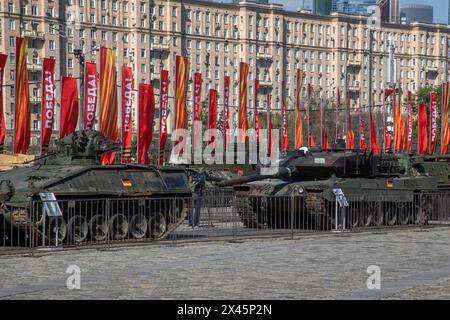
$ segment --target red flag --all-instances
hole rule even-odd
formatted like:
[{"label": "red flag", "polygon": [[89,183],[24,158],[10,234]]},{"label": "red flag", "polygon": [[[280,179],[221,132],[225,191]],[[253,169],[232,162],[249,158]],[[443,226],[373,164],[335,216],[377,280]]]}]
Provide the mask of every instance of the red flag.
[{"label": "red flag", "polygon": [[309,140],[309,146],[312,147],[316,147],[315,141],[314,139],[314,135],[313,137],[312,133],[310,133]]},{"label": "red flag", "polygon": [[44,58],[43,67],[43,75],[42,98],[43,99],[42,106],[42,119],[41,121],[42,125],[41,152],[44,153],[46,152],[50,143],[52,132],[54,120],[55,96],[55,66],[56,60],[52,59]]},{"label": "red flag", "polygon": [[402,122],[401,107],[400,103],[401,99],[401,95],[399,91],[398,98],[398,102],[396,96],[394,92],[394,144],[395,150],[396,152],[401,150],[401,142],[403,137],[401,129],[401,120]]},{"label": "red flag", "polygon": [[360,129],[360,150],[365,151],[367,148],[366,144],[365,135],[364,121],[362,120],[361,113],[361,104],[359,104],[358,109],[358,113]]},{"label": "red flag", "polygon": [[152,141],[153,127],[155,104],[154,90],[153,86],[148,84],[140,83],[139,86],[139,117],[138,115],[139,123],[138,127],[139,129],[138,137],[139,135],[138,144],[138,160],[139,164],[149,165],[151,161],[148,154],[148,151]]},{"label": "red flag", "polygon": [[261,126],[259,113],[258,108],[258,97],[259,93],[260,83],[258,79],[256,79],[255,81],[255,85],[254,100],[255,98],[254,105],[254,124],[255,128],[256,140],[258,144],[261,142]]},{"label": "red flag", "polygon": [[430,105],[430,154],[433,154],[437,143],[438,130],[437,125],[437,119],[438,109],[437,100],[437,96],[435,92],[431,92]]},{"label": "red flag", "polygon": [[98,90],[97,71],[97,67],[96,63],[87,62],[85,68],[85,109],[84,129],[93,129],[95,123],[97,102]]},{"label": "red flag", "polygon": [[31,115],[29,101],[29,86],[27,64],[28,39],[17,37],[16,40],[16,65],[15,88],[15,115],[14,122],[15,126],[14,145],[14,153],[20,153],[27,154],[30,142],[30,131]]},{"label": "red flag", "polygon": [[225,75],[224,80],[224,117],[223,121],[224,139],[224,145],[226,146],[229,140],[228,131],[230,129],[229,120],[229,99],[230,77]]},{"label": "red flag", "polygon": [[[117,77],[116,62],[117,58],[115,50],[102,47],[100,53],[101,70],[100,81],[101,94],[100,97],[100,116],[101,132],[109,139],[116,141],[118,140],[118,108],[117,85]],[[111,152],[107,154],[103,154],[101,158],[101,165],[107,165],[114,164],[115,160],[115,152]]]},{"label": "red flag", "polygon": [[287,151],[289,148],[288,132],[287,123],[287,114],[285,96],[285,84],[283,80],[282,82],[282,131],[282,141],[283,151]]},{"label": "red flag", "polygon": [[63,138],[68,135],[72,134],[75,130],[77,125],[78,119],[78,94],[77,79],[70,77],[63,77],[62,81],[61,108],[61,121],[60,138]]},{"label": "red flag", "polygon": [[407,151],[411,151],[412,149],[412,141],[413,123],[412,104],[412,92],[410,91],[408,91],[408,114],[407,133],[407,142],[406,147]]},{"label": "red flag", "polygon": [[133,91],[134,87],[133,76],[132,68],[123,66],[122,69],[122,163],[131,163],[132,153],[132,146],[133,124],[132,113]]},{"label": "red flag", "polygon": [[249,66],[247,63],[241,62],[240,65],[240,76],[239,89],[240,87],[239,94],[239,129],[241,129],[243,133],[243,137],[240,137],[241,142],[245,141],[246,133],[248,129],[247,114],[247,106],[248,100],[247,102],[248,97],[247,92],[247,84],[248,80]]},{"label": "red flag", "polygon": [[387,88],[386,90],[385,88],[385,99],[387,99],[391,94],[395,94],[396,92],[396,90],[395,89],[391,89]]},{"label": "red flag", "polygon": [[351,150],[355,149],[355,141],[354,132],[352,128],[352,123],[350,114],[348,114],[348,121],[347,140],[347,149]]},{"label": "red flag", "polygon": [[331,146],[329,141],[327,133],[324,130],[323,133],[323,145],[322,149],[325,150],[331,150]]},{"label": "red flag", "polygon": [[428,117],[427,113],[426,106],[424,103],[420,103],[419,106],[418,132],[418,153],[421,154],[427,154],[428,146]]},{"label": "red flag", "polygon": [[450,83],[447,83],[443,85],[444,89],[442,92],[443,92],[443,103],[441,121],[442,121],[441,125],[442,131],[441,154],[445,156],[448,152],[448,147],[450,143],[450,130],[448,122],[449,120],[449,101]]},{"label": "red flag", "polygon": [[168,135],[167,128],[168,105],[169,83],[169,74],[167,70],[161,70],[160,97],[160,150],[159,165],[164,165],[165,161],[164,153]]},{"label": "red flag", "polygon": [[300,103],[303,85],[303,70],[299,69],[297,69],[297,89],[296,110],[297,114],[296,125],[296,149],[300,149],[304,145],[303,138],[303,127],[302,116],[300,108]]},{"label": "red flag", "polygon": [[[216,90],[214,89],[210,89],[209,102],[209,123],[208,128],[214,130],[216,129],[217,125],[217,98],[218,94]],[[215,133],[214,135],[210,137],[210,139],[209,144],[216,141],[215,140]]]},{"label": "red flag", "polygon": [[272,156],[274,152],[275,144],[273,140],[272,134],[273,126],[271,108],[271,95],[269,92],[267,95],[267,107],[268,127],[268,138],[267,142],[268,146],[268,157],[272,157]]},{"label": "red flag", "polygon": [[4,71],[7,59],[7,55],[1,54],[0,55],[0,152],[3,151],[4,142],[6,133],[5,115],[3,103],[3,85]]},{"label": "red flag", "polygon": [[194,148],[196,147],[197,143],[197,139],[202,139],[201,134],[201,120],[202,122],[201,116],[202,108],[201,103],[202,81],[202,74],[200,73],[195,73],[194,78],[194,129],[193,134]]},{"label": "red flag", "polygon": [[370,127],[371,143],[371,147],[373,154],[380,154],[381,150],[379,145],[376,133],[374,121],[371,109],[369,112],[370,122]]},{"label": "red flag", "polygon": [[188,129],[188,121],[186,104],[186,100],[188,84],[189,68],[189,64],[188,57],[183,57],[176,55],[176,77],[175,110],[175,129]]}]

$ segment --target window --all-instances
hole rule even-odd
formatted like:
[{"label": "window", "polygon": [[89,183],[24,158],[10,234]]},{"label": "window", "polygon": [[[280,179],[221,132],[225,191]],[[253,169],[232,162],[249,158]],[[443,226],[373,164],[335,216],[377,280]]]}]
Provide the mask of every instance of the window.
[{"label": "window", "polygon": [[73,69],[73,59],[68,59],[68,67],[69,69]]},{"label": "window", "polygon": [[34,5],[30,8],[32,8],[32,14],[33,16],[37,16],[37,7],[38,6]]},{"label": "window", "polygon": [[159,9],[158,13],[159,11],[159,16],[164,16],[164,6],[160,5],[158,9]]},{"label": "window", "polygon": [[15,37],[11,36],[10,35],[9,42],[10,47],[15,47]]},{"label": "window", "polygon": [[49,43],[49,49],[52,51],[56,50],[55,49],[55,42],[54,40],[50,40]]},{"label": "window", "polygon": [[14,3],[10,2],[8,4],[8,12],[10,13],[14,13]]},{"label": "window", "polygon": [[9,29],[11,30],[15,30],[15,20],[9,20]]},{"label": "window", "polygon": [[102,40],[107,40],[107,32],[106,31],[102,31]]},{"label": "window", "polygon": [[117,42],[117,32],[112,32],[112,40],[115,42]]},{"label": "window", "polygon": [[177,9],[178,8],[174,7],[172,9],[172,17],[177,17]]}]

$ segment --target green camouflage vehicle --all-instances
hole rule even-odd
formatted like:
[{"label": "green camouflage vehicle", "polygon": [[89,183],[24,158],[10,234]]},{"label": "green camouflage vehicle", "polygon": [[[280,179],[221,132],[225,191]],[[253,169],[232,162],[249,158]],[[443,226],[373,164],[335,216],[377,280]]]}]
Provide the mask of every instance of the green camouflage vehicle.
[{"label": "green camouflage vehicle", "polygon": [[[105,166],[99,165],[103,153],[119,150],[119,145],[107,139],[99,132],[91,130],[77,132],[60,140],[57,152],[39,158],[30,166],[0,172],[0,232],[4,240],[15,230],[35,230],[37,238],[42,237],[40,226],[44,223],[48,223],[47,230],[52,233],[56,226],[58,233],[44,236],[73,243],[89,240],[101,241],[107,239],[115,240],[151,238],[162,239],[183,222],[186,215],[188,200],[191,196],[191,191],[185,170],[174,167],[159,167],[124,164]],[[45,194],[53,193],[59,204],[62,218],[45,219],[41,197]]]},{"label": "green camouflage vehicle", "polygon": [[[387,154],[377,155],[355,151],[310,151],[305,149],[293,152],[281,161],[276,173],[272,175],[252,175],[218,183],[220,187],[232,187],[238,194],[236,205],[243,224],[250,228],[306,228],[329,229],[335,225],[335,191],[340,188],[348,200],[346,227],[394,225],[404,225],[427,221],[432,211],[438,207],[433,194],[442,190],[450,190],[450,171],[447,159],[404,154],[400,155]],[[442,204],[439,208],[446,208]]]}]

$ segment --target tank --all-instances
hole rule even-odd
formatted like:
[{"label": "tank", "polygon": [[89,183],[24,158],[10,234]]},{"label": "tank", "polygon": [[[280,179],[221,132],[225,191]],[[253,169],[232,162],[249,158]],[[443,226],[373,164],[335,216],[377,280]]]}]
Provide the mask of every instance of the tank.
[{"label": "tank", "polygon": [[[86,130],[76,132],[58,141],[57,151],[36,159],[30,166],[0,172],[0,226],[5,237],[14,230],[30,228],[36,229],[37,238],[44,236],[39,233],[40,227],[46,220],[43,212],[41,199],[42,195],[53,193],[59,204],[62,215],[56,222],[49,219],[48,224],[56,223],[58,230],[54,240],[76,243],[91,240],[100,241],[108,239],[121,240],[130,238],[139,239],[149,237],[157,239],[163,239],[184,220],[187,212],[187,200],[192,195],[185,170],[172,167],[160,167],[125,164],[106,166],[100,165],[101,156],[107,152],[116,151],[120,148],[119,144],[110,141],[98,131]],[[55,225],[49,225],[47,229],[52,230]]]},{"label": "tank", "polygon": [[[291,153],[281,161],[276,172],[270,175],[251,175],[218,183],[219,188],[232,187],[238,195],[236,202],[242,222],[249,228],[278,228],[286,227],[330,229],[334,225],[335,211],[335,190],[340,188],[349,201],[347,227],[404,224],[418,223],[420,219],[427,219],[434,205],[430,193],[450,189],[448,158],[424,157],[407,154],[398,155],[390,154],[375,155],[356,151],[310,151],[305,148]],[[297,195],[295,204],[288,199],[291,195]],[[285,218],[293,212],[294,220]]]}]

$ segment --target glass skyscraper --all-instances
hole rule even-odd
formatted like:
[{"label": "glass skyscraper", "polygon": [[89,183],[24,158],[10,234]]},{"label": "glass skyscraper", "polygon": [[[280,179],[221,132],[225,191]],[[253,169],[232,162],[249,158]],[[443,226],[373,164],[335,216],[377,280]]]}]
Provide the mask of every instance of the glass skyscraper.
[{"label": "glass skyscraper", "polygon": [[336,12],[340,12],[353,14],[364,15],[370,15],[368,9],[369,6],[373,6],[377,4],[377,0],[333,0],[332,7],[332,11]]}]

